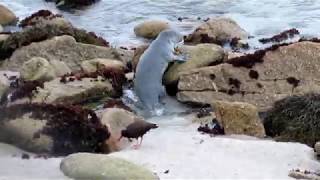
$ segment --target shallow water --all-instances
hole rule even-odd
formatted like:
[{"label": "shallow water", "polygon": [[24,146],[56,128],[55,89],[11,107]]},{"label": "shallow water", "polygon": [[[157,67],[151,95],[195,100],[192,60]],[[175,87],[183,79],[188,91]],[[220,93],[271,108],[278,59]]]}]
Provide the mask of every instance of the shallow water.
[{"label": "shallow water", "polygon": [[[263,37],[269,36],[289,28],[297,28],[305,35],[320,36],[318,29],[320,22],[320,4],[318,0],[222,0],[181,0],[177,1],[157,0],[101,0],[100,2],[82,10],[77,10],[73,12],[63,12],[56,9],[53,3],[48,3],[43,0],[0,0],[0,3],[10,7],[21,19],[40,9],[48,9],[62,14],[70,20],[75,25],[97,33],[104,37],[114,45],[128,45],[141,43],[142,40],[135,37],[133,31],[133,27],[140,22],[149,19],[163,19],[171,21],[171,24],[185,33],[191,32],[200,21],[197,20],[198,16],[204,19],[208,17],[219,16],[233,17],[241,26],[257,39]],[[185,20],[182,23],[177,20],[178,17],[187,17],[191,19]]]}]

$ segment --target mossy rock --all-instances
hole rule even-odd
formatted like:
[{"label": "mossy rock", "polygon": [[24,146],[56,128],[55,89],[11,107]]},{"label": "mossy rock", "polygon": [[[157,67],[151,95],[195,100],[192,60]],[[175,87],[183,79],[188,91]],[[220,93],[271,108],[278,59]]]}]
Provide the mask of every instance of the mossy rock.
[{"label": "mossy rock", "polygon": [[278,140],[283,141],[292,141],[297,142],[304,143],[312,147],[314,146],[316,142],[320,140],[320,94],[310,93],[310,94],[290,96],[278,101],[274,104],[273,108],[266,112],[266,117],[264,123],[267,135],[274,137]]}]

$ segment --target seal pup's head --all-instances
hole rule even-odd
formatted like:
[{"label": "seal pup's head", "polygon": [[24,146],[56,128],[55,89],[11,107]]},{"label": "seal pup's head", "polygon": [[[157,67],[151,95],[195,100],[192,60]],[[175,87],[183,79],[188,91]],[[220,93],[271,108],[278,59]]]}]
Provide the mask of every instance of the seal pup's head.
[{"label": "seal pup's head", "polygon": [[184,39],[182,34],[175,30],[171,29],[168,29],[163,31],[158,35],[157,39],[159,39],[169,41],[170,44],[174,44],[174,45],[178,44],[183,43],[183,41]]}]

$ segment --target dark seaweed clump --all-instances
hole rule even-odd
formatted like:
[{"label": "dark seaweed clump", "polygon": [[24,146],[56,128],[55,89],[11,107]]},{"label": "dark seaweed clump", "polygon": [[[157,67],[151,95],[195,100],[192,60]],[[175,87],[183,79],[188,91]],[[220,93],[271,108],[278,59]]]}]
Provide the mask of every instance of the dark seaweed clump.
[{"label": "dark seaweed clump", "polygon": [[62,15],[58,14],[54,15],[51,11],[47,10],[40,10],[35,13],[34,13],[28,17],[27,17],[20,22],[19,26],[21,27],[32,26],[37,24],[38,23],[37,20],[42,19],[51,20],[58,17],[62,17]]},{"label": "dark seaweed clump", "polygon": [[62,156],[78,152],[104,153],[104,142],[109,138],[110,134],[106,126],[101,123],[94,111],[77,106],[64,105],[42,104],[35,103],[33,104],[19,104],[0,108],[1,115],[0,117],[0,121],[7,121],[18,118],[27,113],[32,113],[31,117],[34,119],[47,120],[45,127],[39,132],[34,134],[34,138],[38,138],[39,133],[51,136],[54,142],[51,152],[45,152],[55,156]]},{"label": "dark seaweed clump", "polygon": [[258,79],[259,77],[259,73],[258,72],[254,70],[250,70],[249,73],[249,77],[252,79]]},{"label": "dark seaweed clump", "polygon": [[224,128],[221,126],[217,120],[217,119],[214,118],[210,124],[201,125],[198,129],[198,131],[204,133],[212,135],[221,135],[225,134],[224,132]]},{"label": "dark seaweed clump", "polygon": [[37,89],[38,87],[43,88],[44,82],[45,81],[22,81],[18,79],[14,84],[16,87],[15,86],[12,92],[11,91],[10,101],[13,101],[27,97],[31,99],[33,94]]},{"label": "dark seaweed clump", "polygon": [[270,38],[264,38],[259,40],[259,42],[263,43],[264,44],[272,42],[277,43],[275,42],[279,43],[286,40],[290,38],[292,38],[296,35],[299,35],[300,33],[297,29],[293,28],[288,30],[287,30],[280,33]]},{"label": "dark seaweed clump", "polygon": [[239,89],[241,84],[241,82],[237,79],[233,78],[229,78],[229,85],[233,86],[237,89]]},{"label": "dark seaweed clump", "polygon": [[278,49],[279,47],[283,46],[287,46],[290,44],[288,43],[284,43],[282,44],[277,44],[265,49],[256,51],[252,54],[248,54],[243,56],[233,58],[227,61],[227,63],[232,65],[236,67],[240,67],[251,68],[257,63],[263,63],[263,58],[268,51],[274,51]]},{"label": "dark seaweed clump", "polygon": [[320,94],[310,93],[310,94],[290,96],[278,101],[274,104],[273,108],[266,112],[266,116],[264,121],[264,125],[266,130],[267,135],[274,137],[282,141],[293,141],[303,143],[313,147],[316,142],[320,140]]}]

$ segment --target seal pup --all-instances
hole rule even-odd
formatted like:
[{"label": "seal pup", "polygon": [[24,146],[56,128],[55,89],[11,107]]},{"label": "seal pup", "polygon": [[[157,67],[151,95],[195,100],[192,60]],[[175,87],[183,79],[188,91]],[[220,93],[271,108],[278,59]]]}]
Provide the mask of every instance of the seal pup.
[{"label": "seal pup", "polygon": [[141,105],[149,111],[154,112],[161,104],[160,99],[166,95],[166,91],[162,84],[162,78],[165,71],[169,63],[173,61],[178,61],[185,62],[187,58],[186,55],[175,55],[175,49],[177,45],[183,43],[183,35],[176,31],[171,29],[169,29],[161,32],[157,37],[150,45],[146,51],[142,55],[138,63],[135,75],[134,84],[134,91],[141,103]]},{"label": "seal pup", "polygon": [[140,142],[137,143],[139,144],[134,145],[135,150],[136,149],[141,146],[143,138],[143,135],[147,133],[149,130],[153,129],[158,128],[157,124],[150,123],[143,120],[137,119],[132,123],[127,126],[126,129],[121,131],[121,135],[118,141],[120,141],[122,137],[124,137],[128,138],[131,143],[131,138],[134,138],[138,140],[140,138],[141,138]]}]

